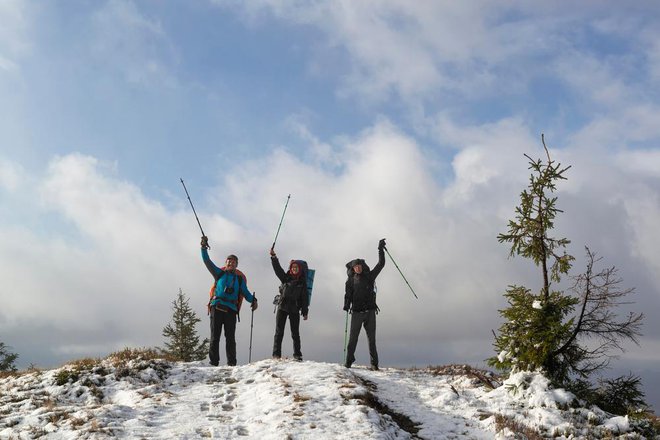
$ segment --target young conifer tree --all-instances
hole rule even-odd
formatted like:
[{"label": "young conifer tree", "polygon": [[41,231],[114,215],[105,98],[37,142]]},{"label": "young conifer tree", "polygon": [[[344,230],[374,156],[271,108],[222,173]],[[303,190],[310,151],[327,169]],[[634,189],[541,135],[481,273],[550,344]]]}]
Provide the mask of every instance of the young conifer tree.
[{"label": "young conifer tree", "polygon": [[173,309],[172,322],[167,324],[162,333],[169,340],[164,343],[166,348],[161,350],[163,353],[175,359],[186,362],[204,359],[208,352],[209,339],[204,339],[200,344],[196,328],[196,324],[201,321],[189,305],[189,300],[184,295],[180,288],[177,297],[172,303]]},{"label": "young conifer tree", "polygon": [[[510,256],[518,255],[531,259],[540,270],[541,290],[536,294],[524,286],[510,285],[505,294],[509,307],[499,312],[506,319],[495,338],[494,346],[499,355],[488,360],[489,364],[505,371],[543,370],[554,383],[577,391],[593,403],[605,401],[612,395],[619,395],[618,408],[639,406],[642,396],[639,378],[633,376],[619,378],[595,389],[588,380],[593,373],[606,368],[613,357],[612,351],[623,351],[622,340],[637,342],[643,317],[642,313],[632,313],[620,318],[615,311],[620,305],[629,304],[622,299],[635,290],[620,288],[621,281],[615,267],[598,270],[593,265],[601,260],[586,246],[587,266],[584,273],[573,277],[574,285],[568,291],[574,295],[553,289],[553,283],[559,283],[562,275],[568,274],[574,258],[563,250],[571,242],[565,238],[556,238],[551,236],[557,214],[563,212],[556,207],[557,197],[553,197],[557,182],[567,178],[563,175],[570,167],[563,167],[551,159],[542,135],[547,161],[535,160],[526,155],[532,172],[528,187],[521,194],[515,219],[509,221],[507,233],[498,235],[498,241],[511,244]],[[627,396],[614,391],[622,385],[633,389]],[[608,401],[610,407],[617,406]]]},{"label": "young conifer tree", "polygon": [[2,342],[0,342],[0,372],[13,372],[17,370],[15,366],[15,361],[18,357],[18,355],[10,352],[8,347]]},{"label": "young conifer tree", "polygon": [[535,370],[541,368],[552,376],[556,368],[553,353],[569,337],[571,330],[571,321],[564,320],[573,310],[579,300],[566,296],[562,292],[551,290],[552,282],[559,282],[562,275],[568,272],[574,258],[562,250],[571,242],[565,238],[557,238],[550,236],[557,214],[563,212],[556,207],[557,197],[553,197],[557,182],[565,179],[564,174],[570,167],[563,168],[552,160],[546,147],[547,161],[535,160],[528,156],[531,173],[528,187],[520,195],[521,204],[517,206],[515,219],[509,221],[507,233],[498,235],[498,241],[511,243],[510,256],[518,255],[532,260],[540,270],[541,288],[538,294],[523,286],[510,285],[505,294],[510,307],[499,312],[507,320],[501,327],[494,344],[499,355],[489,360],[490,364],[504,370]]}]

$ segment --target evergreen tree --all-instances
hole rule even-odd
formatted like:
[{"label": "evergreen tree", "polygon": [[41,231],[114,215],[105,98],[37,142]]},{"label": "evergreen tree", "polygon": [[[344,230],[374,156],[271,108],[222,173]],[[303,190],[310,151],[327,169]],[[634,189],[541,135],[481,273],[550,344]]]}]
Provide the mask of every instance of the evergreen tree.
[{"label": "evergreen tree", "polygon": [[17,370],[14,363],[18,356],[18,355],[10,352],[8,347],[2,342],[0,342],[0,372],[13,372]]},{"label": "evergreen tree", "polygon": [[[611,396],[617,393],[603,392],[603,385],[597,391],[587,380],[591,374],[608,366],[614,349],[623,351],[621,340],[631,340],[637,344],[643,313],[631,313],[621,320],[614,312],[615,308],[626,303],[621,299],[634,290],[619,288],[621,281],[614,266],[597,272],[593,264],[600,260],[587,248],[587,267],[584,273],[574,277],[570,295],[561,290],[553,290],[553,283],[559,283],[562,275],[567,275],[575,259],[564,250],[570,242],[567,238],[555,238],[550,235],[557,214],[563,212],[556,207],[557,197],[553,197],[557,182],[566,179],[564,175],[570,166],[565,168],[551,159],[542,135],[547,161],[534,160],[527,155],[532,172],[527,189],[522,192],[514,220],[509,221],[507,233],[497,235],[499,242],[511,244],[510,256],[518,255],[531,259],[540,270],[541,285],[540,292],[536,294],[524,286],[510,285],[505,294],[509,307],[499,312],[505,320],[495,338],[494,345],[498,355],[488,360],[489,364],[503,370],[513,371],[541,369],[555,384],[572,388],[591,401],[602,400],[603,395]],[[620,406],[641,403],[640,380],[632,376],[605,383],[614,390],[622,383],[635,389]],[[609,407],[617,407],[610,402]]]},{"label": "evergreen tree", "polygon": [[161,350],[164,354],[177,360],[187,362],[204,359],[208,351],[209,339],[204,339],[200,344],[196,328],[196,324],[201,321],[189,305],[189,300],[184,295],[180,288],[176,299],[172,302],[173,308],[172,322],[167,324],[162,333],[169,341],[165,341],[165,348]]},{"label": "evergreen tree", "polygon": [[570,336],[572,322],[564,319],[573,311],[578,300],[564,296],[562,292],[551,290],[551,282],[559,282],[562,275],[568,272],[574,259],[563,250],[570,242],[567,238],[552,238],[549,234],[553,228],[557,214],[563,212],[556,207],[557,197],[552,197],[557,181],[565,180],[564,174],[570,167],[563,168],[552,160],[546,147],[547,163],[527,156],[532,171],[528,187],[520,194],[521,204],[517,206],[515,219],[509,221],[508,233],[498,235],[498,241],[511,243],[510,256],[518,255],[530,259],[540,268],[542,281],[540,293],[536,294],[524,286],[510,285],[505,294],[510,307],[499,312],[506,320],[495,340],[495,346],[500,355],[489,360],[490,364],[505,370],[533,370],[543,367],[552,377],[556,369],[553,352]]}]

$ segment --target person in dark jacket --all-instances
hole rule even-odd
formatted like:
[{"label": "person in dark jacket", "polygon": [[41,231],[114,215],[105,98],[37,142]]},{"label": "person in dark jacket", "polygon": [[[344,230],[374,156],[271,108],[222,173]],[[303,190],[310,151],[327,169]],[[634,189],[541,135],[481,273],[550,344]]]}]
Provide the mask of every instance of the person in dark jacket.
[{"label": "person in dark jacket", "polygon": [[378,370],[379,360],[376,345],[376,315],[378,308],[376,303],[375,280],[383,268],[385,263],[384,251],[385,247],[385,239],[379,240],[378,251],[379,259],[377,265],[371,270],[363,259],[355,259],[346,264],[348,276],[345,287],[344,305],[343,310],[351,312],[350,334],[345,367],[350,368],[355,360],[354,356],[360,330],[364,326],[367,336],[369,347],[371,369]]},{"label": "person in dark jacket", "polygon": [[211,337],[209,352],[210,364],[215,366],[219,365],[219,344],[223,326],[225,333],[227,365],[235,366],[237,362],[236,353],[235,331],[238,311],[239,295],[251,303],[251,309],[256,310],[258,306],[257,300],[247,288],[245,277],[237,268],[238,258],[234,255],[229,255],[226,260],[225,267],[219,269],[210,259],[208,252],[208,240],[207,236],[202,236],[201,245],[201,253],[203,261],[206,267],[213,276],[215,281],[215,295],[210,299],[209,306]]},{"label": "person in dark jacket", "polygon": [[287,318],[289,319],[291,335],[293,340],[293,355],[295,360],[302,361],[301,342],[299,330],[300,318],[301,314],[304,320],[308,320],[308,311],[309,301],[307,289],[306,279],[301,262],[297,260],[291,260],[289,264],[289,268],[286,273],[281,266],[273,247],[270,252],[272,266],[275,273],[281,284],[279,288],[278,304],[276,314],[276,326],[272,354],[273,358],[281,358],[281,349],[285,326]]}]

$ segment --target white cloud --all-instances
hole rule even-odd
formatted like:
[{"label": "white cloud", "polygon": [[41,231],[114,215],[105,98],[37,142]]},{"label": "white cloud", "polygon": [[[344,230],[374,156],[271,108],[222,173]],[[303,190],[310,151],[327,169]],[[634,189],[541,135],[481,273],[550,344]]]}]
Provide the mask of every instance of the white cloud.
[{"label": "white cloud", "polygon": [[[446,124],[458,151],[453,163],[456,179],[447,186],[438,186],[417,143],[385,121],[334,147],[341,167],[329,171],[322,165],[307,162],[282,149],[231,168],[215,187],[188,186],[211,245],[211,258],[220,263],[228,253],[236,253],[262,306],[255,314],[254,357],[269,357],[273,331],[270,301],[278,286],[267,257],[288,193],[292,195],[276,248],[281,259],[305,258],[318,273],[309,321],[303,323],[303,353],[311,359],[334,360],[341,358],[344,315],[342,311],[345,262],[360,256],[375,265],[377,240],[386,236],[389,249],[420,298],[415,300],[390,260],[378,280],[379,342],[383,364],[461,362],[467,354],[450,341],[456,339],[470,341],[477,362],[490,354],[491,329],[497,328],[505,287],[513,282],[534,287],[538,280],[535,267],[523,259],[506,260],[507,247],[496,242],[496,234],[503,231],[527,176],[523,153],[535,154],[524,129],[514,121],[466,129]],[[199,232],[182,190],[180,204],[170,209],[146,196],[136,185],[118,178],[116,165],[103,163],[92,157],[74,154],[53,159],[45,175],[38,178],[42,205],[35,205],[34,216],[56,216],[69,229],[41,235],[18,224],[0,231],[0,277],[13,289],[0,291],[3,307],[0,325],[6,334],[25,334],[26,341],[12,344],[19,348],[34,336],[28,324],[37,317],[55,356],[103,346],[110,352],[124,345],[158,345],[162,340],[160,332],[170,316],[170,303],[180,286],[191,298],[191,303],[203,318],[210,277],[199,259]],[[658,178],[649,182],[619,167],[613,158],[602,165],[613,179],[620,174],[618,195],[632,202],[622,215],[604,219],[586,210],[576,223],[609,225],[611,229],[632,227],[632,236],[648,240],[648,247],[628,244],[629,236],[597,237],[593,246],[598,252],[601,241],[615,240],[615,249],[638,248],[639,255],[617,254],[612,264],[642,262],[647,277],[658,272],[654,255],[653,227],[660,219],[652,194]],[[576,164],[570,178],[586,173],[583,184],[559,195],[564,204],[599,205],[609,202],[595,197],[602,193],[586,152],[553,150],[559,159]],[[246,344],[247,326],[239,325],[239,348]],[[586,232],[575,229],[571,237],[580,247]],[[411,354],[407,347],[412,339],[425,350]],[[657,326],[650,322],[644,333],[655,339]],[[656,296],[643,298],[641,306],[658,305]],[[567,210],[567,223],[575,211]]]}]

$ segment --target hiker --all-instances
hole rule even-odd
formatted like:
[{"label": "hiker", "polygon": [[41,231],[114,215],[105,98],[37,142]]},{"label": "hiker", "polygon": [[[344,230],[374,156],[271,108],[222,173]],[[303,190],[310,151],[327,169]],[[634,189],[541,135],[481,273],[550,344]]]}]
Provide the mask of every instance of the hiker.
[{"label": "hiker", "polygon": [[276,359],[281,358],[281,349],[287,317],[289,319],[291,335],[293,340],[294,359],[302,362],[301,343],[299,331],[300,315],[302,315],[304,320],[308,320],[309,297],[308,299],[306,264],[300,260],[290,260],[288,272],[283,271],[273,247],[270,252],[272,266],[277,277],[282,283],[279,288],[279,294],[276,298],[277,309],[276,314],[276,326],[274,338],[272,357]]},{"label": "hiker", "polygon": [[364,326],[367,336],[369,347],[371,370],[378,370],[378,357],[376,345],[376,315],[379,310],[376,303],[375,280],[383,268],[385,263],[384,251],[385,247],[385,239],[380,239],[378,247],[378,262],[372,271],[363,259],[355,259],[346,264],[348,277],[345,286],[345,293],[343,310],[351,313],[350,335],[347,350],[345,367],[350,368],[355,360],[354,355],[361,327]]},{"label": "hiker", "polygon": [[210,299],[208,304],[210,319],[211,338],[209,352],[210,365],[217,366],[219,362],[219,344],[223,325],[225,334],[227,366],[236,366],[236,351],[235,332],[237,317],[241,301],[241,296],[251,303],[251,310],[256,310],[258,306],[257,299],[248,291],[245,275],[237,269],[238,259],[233,253],[226,258],[225,267],[219,269],[210,259],[208,253],[208,240],[207,236],[202,236],[201,245],[201,253],[204,264],[215,279],[215,293]]}]

